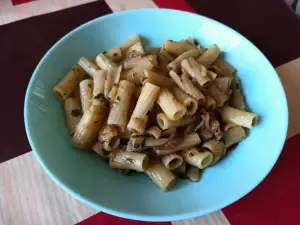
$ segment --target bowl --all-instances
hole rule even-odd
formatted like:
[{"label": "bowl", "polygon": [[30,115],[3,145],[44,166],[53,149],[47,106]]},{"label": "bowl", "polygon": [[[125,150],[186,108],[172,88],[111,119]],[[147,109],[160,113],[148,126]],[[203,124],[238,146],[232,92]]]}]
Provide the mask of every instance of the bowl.
[{"label": "bowl", "polygon": [[[263,54],[253,44],[240,34],[228,27],[220,23],[206,17],[186,12],[163,9],[141,9],[111,14],[91,21],[83,25],[66,35],[51,48],[42,59],[33,74],[27,90],[24,109],[26,130],[29,141],[35,155],[42,166],[52,179],[69,193],[86,204],[98,210],[121,217],[147,221],[170,221],[186,219],[207,214],[227,206],[241,198],[257,186],[268,174],[278,158],[283,147],[286,136],[288,124],[288,114],[286,97],[281,83],[273,67]],[[111,48],[119,44],[133,34],[140,35],[147,46],[156,47],[161,45],[163,40],[180,40],[191,36],[204,45],[218,44],[225,53],[225,59],[237,68],[248,107],[260,116],[258,125],[249,131],[249,137],[238,145],[236,149],[228,154],[219,164],[206,170],[200,182],[196,183],[181,181],[170,192],[164,193],[142,174],[125,176],[111,169],[102,159],[92,152],[76,150],[71,145],[71,139],[67,131],[64,114],[61,104],[56,98],[52,91],[54,86],[78,60],[81,56],[94,57],[100,52]]]}]

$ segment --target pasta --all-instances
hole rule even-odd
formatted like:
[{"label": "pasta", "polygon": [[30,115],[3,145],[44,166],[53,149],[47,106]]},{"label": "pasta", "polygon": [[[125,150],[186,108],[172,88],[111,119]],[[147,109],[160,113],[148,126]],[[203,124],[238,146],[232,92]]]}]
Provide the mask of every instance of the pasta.
[{"label": "pasta", "polygon": [[163,88],[170,89],[174,87],[175,87],[173,81],[169,78],[161,75],[153,71],[152,71],[145,69],[144,72],[146,79],[145,81],[160,87]]},{"label": "pasta", "polygon": [[162,164],[159,162],[150,162],[149,166],[148,167],[145,172],[150,179],[156,184],[164,191],[166,191],[170,189],[171,187],[175,185],[176,181],[176,176],[168,169]]},{"label": "pasta", "polygon": [[182,157],[175,153],[173,153],[171,154],[162,156],[162,162],[165,166],[168,169],[173,170],[179,167],[180,167],[183,162],[183,161]]},{"label": "pasta", "polygon": [[91,148],[96,141],[97,136],[99,131],[105,122],[106,116],[108,109],[107,104],[105,100],[101,99],[102,100],[93,100],[93,102],[90,108],[83,115],[81,119],[76,128],[75,133],[73,137],[72,142],[74,146],[80,149],[91,149]]},{"label": "pasta", "polygon": [[225,154],[225,146],[224,142],[223,142],[219,140],[214,139],[204,142],[201,148],[202,151],[210,151],[213,155],[213,160],[211,164],[212,165],[216,164]]},{"label": "pasta", "polygon": [[190,180],[194,182],[198,182],[200,179],[200,169],[194,166],[192,166],[190,165],[187,170],[186,175]]},{"label": "pasta", "polygon": [[191,149],[183,150],[181,153],[182,156],[186,163],[199,168],[199,169],[203,169],[209,166],[213,161],[213,155],[212,153],[208,151],[200,152],[199,149],[193,148],[189,148]]},{"label": "pasta", "polygon": [[79,100],[75,98],[69,98],[64,101],[64,108],[66,116],[67,124],[70,134],[72,135],[75,133],[76,127],[79,122],[81,119],[82,115],[82,111],[81,109]]},{"label": "pasta", "polygon": [[213,45],[207,49],[197,60],[199,63],[207,68],[208,68],[216,61],[220,54],[220,49],[217,45]]},{"label": "pasta", "polygon": [[157,99],[157,103],[165,113],[170,120],[174,120],[176,121],[182,118],[186,113],[186,109],[184,105],[179,102],[178,101],[175,97],[172,92],[166,89],[162,89],[159,94]]},{"label": "pasta", "polygon": [[109,114],[107,122],[110,125],[116,126],[116,127],[120,128],[121,131],[124,131],[126,127],[128,119],[128,113],[131,100],[135,90],[135,86],[132,82],[125,80],[121,80],[123,81],[120,81],[118,90],[117,95],[114,101]]},{"label": "pasta", "polygon": [[246,138],[246,134],[244,129],[242,127],[238,126],[237,127],[233,127],[229,129],[225,132],[225,147],[228,148],[237,143]]},{"label": "pasta", "polygon": [[228,95],[227,97],[226,93],[222,92],[216,84],[212,83],[211,82],[208,86],[208,92],[215,101],[216,102],[216,106],[218,107],[222,107],[228,99]]},{"label": "pasta", "polygon": [[146,83],[143,87],[135,108],[132,114],[129,122],[127,126],[128,129],[134,132],[141,133],[143,133],[146,127],[147,123],[149,117],[148,112],[150,112],[156,100],[160,90],[161,89],[157,86],[153,85],[149,83]]},{"label": "pasta", "polygon": [[173,87],[172,90],[175,96],[178,100],[180,102],[186,107],[186,115],[194,115],[196,112],[198,108],[198,101],[195,99],[191,97],[179,88],[177,87]]},{"label": "pasta", "polygon": [[94,74],[100,69],[93,61],[83,57],[79,59],[78,63],[86,73],[92,77],[94,77]]},{"label": "pasta", "polygon": [[184,71],[189,74],[192,78],[196,80],[200,86],[203,86],[208,82],[212,80],[208,74],[207,73],[207,69],[202,65],[192,58],[187,58],[189,59],[186,59],[181,62],[181,66]]},{"label": "pasta", "polygon": [[104,90],[106,75],[105,71],[101,70],[99,70],[95,72],[93,76],[93,98],[95,98],[96,99],[101,97],[104,96]]},{"label": "pasta", "polygon": [[116,65],[112,60],[102,53],[100,53],[96,58],[96,64],[102,69],[107,71],[110,68],[116,67]]},{"label": "pasta", "polygon": [[144,173],[163,191],[167,191],[175,185],[177,177],[197,182],[201,179],[201,175],[205,168],[216,165],[232,149],[247,136],[247,128],[252,128],[257,124],[258,114],[246,111],[246,106],[239,79],[235,74],[236,70],[228,63],[221,59],[221,50],[217,45],[213,45],[207,49],[197,43],[191,38],[178,41],[165,40],[161,48],[144,48],[141,38],[137,35],[133,35],[119,45],[113,47],[106,52],[101,52],[93,58],[81,57],[78,62],[53,89],[54,93],[63,104],[67,127],[72,138],[72,144],[75,148],[85,150],[93,150],[97,156],[108,162],[110,167],[124,174],[133,171]]},{"label": "pasta", "polygon": [[81,101],[82,109],[84,113],[88,110],[91,105],[92,100],[93,96],[93,81],[89,79],[88,79],[81,81],[79,85],[80,91],[80,97]]},{"label": "pasta", "polygon": [[64,100],[71,96],[71,95],[80,81],[84,79],[85,73],[85,71],[78,65],[75,66],[71,68],[71,69],[63,79],[59,82],[55,86],[53,90],[55,95],[61,100]]},{"label": "pasta", "polygon": [[223,107],[220,111],[222,119],[225,123],[234,123],[234,124],[248,128],[252,128],[257,122],[257,115],[253,113],[252,113],[237,109],[227,106],[225,107]]},{"label": "pasta", "polygon": [[182,127],[186,125],[188,125],[196,121],[196,117],[194,116],[186,116],[179,120],[170,120],[166,114],[164,113],[161,113],[157,114],[157,122],[159,126],[162,130],[164,130],[177,127]]},{"label": "pasta", "polygon": [[187,51],[196,47],[192,42],[191,44],[188,40],[184,40],[177,42],[175,42],[171,40],[167,40],[163,42],[163,48],[168,52],[174,55],[178,56]]},{"label": "pasta", "polygon": [[155,149],[156,154],[159,155],[167,155],[176,152],[180,150],[184,150],[184,149],[199,145],[201,142],[201,140],[199,136],[196,132],[194,132],[184,137],[184,139],[175,147],[171,146],[171,147],[166,146],[168,147],[161,149],[159,148]]},{"label": "pasta", "polygon": [[167,65],[167,68],[171,70],[174,70],[175,72],[179,72],[181,68],[181,62],[185,59],[187,59],[191,57],[193,58],[197,58],[200,54],[199,50],[196,48],[192,49],[191,49],[185,52],[180,55],[175,59]]},{"label": "pasta", "polygon": [[112,153],[111,152],[109,163],[110,167],[120,169],[124,169],[135,170],[139,172],[144,172],[148,167],[148,163],[149,159],[147,155],[142,153],[131,152],[119,150],[117,150]]}]

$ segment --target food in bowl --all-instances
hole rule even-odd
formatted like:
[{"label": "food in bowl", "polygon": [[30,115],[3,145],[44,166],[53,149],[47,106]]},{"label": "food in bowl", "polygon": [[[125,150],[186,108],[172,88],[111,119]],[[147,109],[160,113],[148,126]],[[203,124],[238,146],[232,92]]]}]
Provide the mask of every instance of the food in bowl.
[{"label": "food in bowl", "polygon": [[176,178],[187,178],[195,182],[200,181],[200,172],[204,169],[217,163],[239,142],[246,138],[246,128],[252,128],[257,122],[257,114],[248,111],[240,87],[240,82],[235,73],[235,69],[221,58],[221,50],[217,45],[213,45],[206,49],[198,44],[191,37],[177,42],[169,40],[164,41],[162,48],[153,48],[145,49],[139,36],[134,35],[120,45],[100,54],[95,59],[80,58],[78,62],[54,88],[55,95],[63,102],[68,129],[72,137],[72,145],[78,149],[93,150],[99,155],[109,161],[109,166],[124,173],[131,171],[143,172],[164,191],[169,190],[176,182]]}]

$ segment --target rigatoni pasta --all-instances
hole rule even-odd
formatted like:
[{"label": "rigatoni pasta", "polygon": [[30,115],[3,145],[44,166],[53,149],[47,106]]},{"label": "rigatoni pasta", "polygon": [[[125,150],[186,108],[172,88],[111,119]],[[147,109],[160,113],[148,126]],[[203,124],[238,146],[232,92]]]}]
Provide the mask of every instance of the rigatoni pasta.
[{"label": "rigatoni pasta", "polygon": [[111,125],[118,127],[121,131],[124,131],[126,127],[128,119],[128,113],[130,105],[131,100],[135,90],[135,86],[132,82],[125,80],[123,80],[119,82],[118,92],[110,110],[107,122],[110,126]]},{"label": "rigatoni pasta", "polygon": [[147,122],[148,122],[149,114],[156,100],[159,93],[160,89],[159,87],[149,83],[146,83],[143,87],[135,108],[132,114],[129,122],[127,126],[128,129],[134,132],[141,133],[143,133],[146,128]]},{"label": "rigatoni pasta", "polygon": [[93,61],[83,57],[81,57],[78,62],[78,63],[82,68],[83,69],[84,69],[86,73],[92,77],[94,77],[94,74],[100,69]]},{"label": "rigatoni pasta", "polygon": [[81,80],[83,80],[86,73],[85,72],[79,65],[75,65],[77,66],[72,67],[65,77],[59,82],[56,84],[53,90],[55,95],[61,100],[64,100],[71,96],[71,95],[75,90],[75,89]]},{"label": "rigatoni pasta", "polygon": [[165,113],[170,120],[174,120],[176,121],[180,119],[185,115],[187,110],[186,109],[184,105],[182,104],[177,100],[172,92],[166,89],[162,89],[159,94],[157,98],[157,103]]},{"label": "rigatoni pasta", "polygon": [[78,148],[81,149],[91,149],[91,148],[96,141],[98,133],[101,128],[105,122],[108,111],[106,100],[102,99],[98,100],[93,100],[93,102],[90,108],[83,115],[81,119],[76,128],[76,130],[72,140],[73,145]]},{"label": "rigatoni pasta", "polygon": [[207,49],[197,60],[199,63],[207,68],[208,68],[216,61],[220,54],[220,49],[217,45],[213,45]]},{"label": "rigatoni pasta", "polygon": [[76,127],[79,122],[81,119],[83,113],[82,112],[79,99],[73,98],[72,97],[67,99],[64,102],[64,108],[66,116],[67,124],[70,134],[72,135],[75,133]]},{"label": "rigatoni pasta", "polygon": [[150,162],[149,166],[148,167],[145,172],[148,177],[164,191],[168,191],[171,187],[175,185],[176,181],[176,176],[160,162]]},{"label": "rigatoni pasta", "polygon": [[81,101],[82,109],[84,113],[88,110],[91,105],[93,96],[93,81],[89,79],[87,79],[82,81],[81,81],[79,85],[80,91],[80,97]]},{"label": "rigatoni pasta", "polygon": [[176,182],[176,178],[186,178],[194,182],[199,182],[203,169],[216,164],[239,142],[246,138],[246,128],[252,128],[257,122],[257,114],[246,111],[245,101],[234,68],[220,57],[221,51],[217,45],[213,45],[207,49],[199,45],[191,38],[178,41],[164,40],[162,48],[145,49],[139,36],[133,35],[121,44],[101,53],[90,59],[81,57],[78,62],[58,84],[53,89],[54,93],[63,103],[66,120],[73,146],[79,149],[93,150],[100,157],[109,162],[110,167],[124,173],[135,171],[144,173],[160,188],[164,191],[169,190]]},{"label": "rigatoni pasta", "polygon": [[187,163],[191,165],[200,168],[198,169],[203,169],[209,166],[213,161],[213,155],[212,153],[208,151],[200,152],[199,149],[193,148],[189,148],[191,149],[183,150],[181,153],[181,155],[185,161]]},{"label": "rigatoni pasta", "polygon": [[234,123],[234,124],[248,128],[251,128],[256,125],[257,121],[257,114],[248,112],[243,110],[236,109],[228,106],[222,107],[220,111],[222,119],[225,123]]}]

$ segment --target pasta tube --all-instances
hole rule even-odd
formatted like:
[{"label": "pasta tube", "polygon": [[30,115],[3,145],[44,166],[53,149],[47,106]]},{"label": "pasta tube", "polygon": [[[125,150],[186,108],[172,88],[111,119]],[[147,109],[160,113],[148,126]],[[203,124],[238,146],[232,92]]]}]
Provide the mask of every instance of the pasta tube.
[{"label": "pasta tube", "polygon": [[153,147],[160,146],[166,144],[169,140],[169,138],[158,138],[160,139],[147,138],[146,140],[145,138],[145,142],[144,146],[147,147]]},{"label": "pasta tube", "polygon": [[211,80],[215,80],[217,77],[218,76],[217,73],[216,73],[212,71],[208,70],[207,72],[207,76],[209,76]]},{"label": "pasta tube", "polygon": [[94,77],[94,75],[100,68],[91,60],[84,57],[81,57],[78,62],[78,63],[86,73],[92,77]]},{"label": "pasta tube", "polygon": [[116,127],[112,126],[106,124],[106,125],[102,127],[102,128],[99,132],[98,136],[98,140],[102,142],[106,142],[111,140],[115,137],[117,137],[119,133]]},{"label": "pasta tube", "polygon": [[106,55],[107,55],[107,57],[111,59],[113,62],[117,62],[121,61],[121,60],[123,56],[123,54],[121,48],[118,46],[117,46],[113,48],[108,51]]},{"label": "pasta tube", "polygon": [[198,101],[191,97],[179,88],[178,87],[174,87],[173,86],[172,91],[177,99],[185,106],[187,111],[186,110],[186,115],[194,115],[196,112],[198,108]]},{"label": "pasta tube", "polygon": [[216,101],[209,95],[206,95],[205,98],[206,98],[205,105],[204,104],[205,109],[212,111],[216,109],[217,105]]},{"label": "pasta tube", "polygon": [[228,148],[233,145],[237,143],[246,138],[246,134],[244,129],[242,127],[238,126],[237,127],[233,127],[229,129],[225,132],[225,144],[226,148]]},{"label": "pasta tube", "polygon": [[113,103],[117,94],[119,86],[116,84],[114,84],[111,89],[108,95],[108,100],[111,102],[109,103]]},{"label": "pasta tube", "polygon": [[239,89],[235,89],[237,90],[233,91],[230,97],[229,102],[230,106],[232,106],[234,108],[241,109],[239,110],[244,110],[245,108],[244,98],[243,95]]},{"label": "pasta tube", "polygon": [[257,114],[248,112],[230,107],[228,106],[224,106],[220,111],[223,122],[228,123],[233,123],[237,125],[249,128],[251,128],[256,125],[257,121]]},{"label": "pasta tube", "polygon": [[143,56],[145,53],[144,49],[141,42],[138,42],[136,43],[130,47],[125,51],[125,57],[126,59],[130,58],[134,58],[138,56]]},{"label": "pasta tube", "polygon": [[167,155],[178,151],[181,150],[193,147],[200,144],[201,142],[201,140],[199,136],[196,132],[192,132],[184,137],[183,141],[174,148],[166,149],[155,149],[156,154],[159,155]]},{"label": "pasta tube", "polygon": [[229,91],[232,80],[232,78],[230,77],[218,77],[220,78],[216,78],[215,81],[215,82],[218,87],[223,93],[227,93]]},{"label": "pasta tube", "polygon": [[80,81],[84,79],[85,73],[85,71],[78,65],[74,66],[71,69],[63,79],[55,85],[54,90],[53,88],[54,93],[60,100],[64,100],[70,97],[73,92]]},{"label": "pasta tube", "polygon": [[150,55],[157,54],[160,52],[160,48],[148,48],[145,50],[146,54]]},{"label": "pasta tube", "polygon": [[150,135],[154,137],[156,139],[160,138],[160,137],[162,134],[162,132],[159,127],[155,126],[153,126],[145,130],[145,133]]},{"label": "pasta tube", "polygon": [[150,71],[153,67],[157,67],[158,66],[157,57],[156,55],[147,55],[149,56],[140,57],[140,56],[124,61],[123,66],[124,64],[124,69],[131,69],[137,67],[145,69],[149,69]]},{"label": "pasta tube", "polygon": [[192,49],[191,49],[185,52],[180,55],[175,59],[167,65],[167,67],[169,70],[173,70],[178,73],[180,71],[181,67],[181,62],[185,59],[191,58],[189,57],[195,58],[199,57],[200,53],[198,49],[196,48]]},{"label": "pasta tube", "polygon": [[116,126],[116,127],[120,128],[121,131],[125,131],[128,119],[128,115],[130,104],[135,90],[135,86],[132,82],[125,80],[121,80],[123,81],[120,81],[117,95],[110,110],[107,122],[110,125]]},{"label": "pasta tube", "polygon": [[198,63],[197,62],[197,61],[192,58],[189,58],[182,61],[181,64],[182,69],[192,78],[196,80],[200,86],[204,86],[207,82],[211,81],[211,79],[208,75],[207,73],[207,69],[202,65]]},{"label": "pasta tube", "polygon": [[186,109],[184,105],[179,102],[178,101],[173,94],[173,93],[166,89],[162,89],[159,94],[157,99],[157,103],[165,113],[170,120],[178,120],[182,118],[186,113]]},{"label": "pasta tube", "polygon": [[216,164],[225,154],[226,149],[225,148],[225,144],[222,142],[215,139],[214,139],[212,140],[211,140],[204,142],[202,146],[201,145],[201,150],[204,151],[210,151],[213,155],[213,160],[211,164],[212,165]]},{"label": "pasta tube", "polygon": [[171,79],[167,77],[161,75],[152,71],[145,69],[144,72],[146,79],[146,81],[157,86],[162,87],[160,88],[165,88],[170,89],[175,86]]},{"label": "pasta tube", "polygon": [[105,71],[101,70],[97,70],[94,74],[93,77],[93,98],[98,99],[104,96],[105,76],[106,77]]},{"label": "pasta tube", "polygon": [[186,175],[190,180],[194,182],[198,182],[200,179],[200,172],[199,168],[190,165],[187,170]]},{"label": "pasta tube", "polygon": [[173,153],[171,154],[162,156],[161,161],[162,159],[162,162],[167,169],[173,170],[179,167],[180,167],[183,162],[183,161],[182,157],[175,153]]},{"label": "pasta tube", "polygon": [[100,156],[104,158],[108,158],[108,155],[103,148],[103,144],[99,141],[97,142],[95,142],[97,143],[93,145],[92,150],[94,151]]},{"label": "pasta tube", "polygon": [[102,53],[100,53],[96,58],[96,64],[102,69],[107,71],[108,70],[110,69],[108,68],[116,67],[116,65],[112,60]]},{"label": "pasta tube", "polygon": [[139,172],[143,172],[148,168],[148,164],[149,160],[148,156],[145,154],[133,152],[130,152],[118,150],[117,151],[113,151],[110,155],[109,166],[112,168],[120,169],[124,169],[135,170]]},{"label": "pasta tube", "polygon": [[138,85],[142,84],[145,77],[144,73],[144,69],[141,67],[137,67],[133,68],[125,72],[125,79],[134,83],[137,85]]},{"label": "pasta tube", "polygon": [[66,116],[67,124],[70,134],[72,135],[75,133],[76,127],[80,120],[82,116],[82,111],[81,109],[79,100],[75,98],[69,98],[64,101],[64,108]]},{"label": "pasta tube", "polygon": [[186,93],[196,99],[196,100],[201,102],[201,103],[205,101],[205,97],[204,96],[197,87],[195,87],[191,80],[189,78],[187,74],[183,73],[180,79],[179,75],[172,70],[169,73],[170,76],[177,86]]},{"label": "pasta tube", "polygon": [[105,150],[110,152],[114,150],[119,147],[120,143],[120,138],[116,137],[113,137],[111,140],[103,142],[103,147]]},{"label": "pasta tube", "polygon": [[217,45],[213,45],[207,49],[197,60],[199,63],[207,68],[211,67],[211,66],[216,60],[219,56],[221,51],[219,47]]},{"label": "pasta tube", "polygon": [[129,122],[127,126],[127,128],[131,131],[138,133],[143,133],[146,127],[147,121],[148,123],[149,114],[156,100],[159,93],[160,89],[159,87],[149,83],[146,83],[143,87],[134,110],[132,114]]},{"label": "pasta tube", "polygon": [[186,73],[183,73],[181,77],[183,88],[186,92],[187,93],[193,97],[201,103],[204,103],[205,101],[205,97],[201,92],[192,82]]},{"label": "pasta tube", "polygon": [[107,102],[103,99],[99,99],[101,100],[93,100],[93,102],[90,108],[84,113],[82,118],[78,124],[75,133],[73,137],[72,142],[74,146],[80,149],[89,149],[95,144],[99,130],[101,129],[105,122],[106,117],[108,109]]},{"label": "pasta tube", "polygon": [[185,162],[200,169],[203,169],[209,166],[213,161],[213,156],[211,152],[207,151],[203,152],[198,152],[200,151],[196,148],[189,148],[191,149],[184,150],[181,152],[181,156],[182,156]]},{"label": "pasta tube", "polygon": [[228,63],[227,63],[224,61],[220,59],[216,59],[215,63],[214,61],[214,66],[220,71],[221,71],[223,76],[229,76],[229,77],[233,76],[236,70],[235,68]]},{"label": "pasta tube", "polygon": [[176,184],[176,176],[162,164],[159,162],[150,162],[148,167],[145,172],[148,177],[159,187],[164,191],[166,191]]},{"label": "pasta tube", "polygon": [[79,85],[80,89],[80,96],[82,108],[82,110],[84,113],[88,110],[91,105],[91,103],[93,96],[93,81],[89,79],[88,79],[81,81]]},{"label": "pasta tube", "polygon": [[180,42],[175,42],[171,40],[167,40],[163,42],[163,48],[168,52],[174,55],[178,56],[187,51],[191,49],[195,48],[195,45],[186,40],[178,41]]},{"label": "pasta tube", "polygon": [[174,57],[169,54],[168,53],[168,52],[162,49],[158,55],[159,67],[160,68],[156,71],[161,75],[164,76],[168,76],[169,70],[167,67],[167,66],[170,62],[174,60]]},{"label": "pasta tube", "polygon": [[217,87],[214,83],[210,83],[207,88],[208,88],[208,92],[216,102],[217,107],[221,107],[224,106],[225,102],[228,100],[228,96]]},{"label": "pasta tube", "polygon": [[104,94],[107,99],[109,96],[109,94],[114,84],[118,84],[120,79],[122,68],[122,66],[118,66],[120,67],[110,67],[107,72],[107,75],[106,80],[104,86]]},{"label": "pasta tube", "polygon": [[185,162],[183,160],[183,163],[177,168],[172,171],[174,174],[181,178],[185,178],[185,177],[187,170],[187,166]]},{"label": "pasta tube", "polygon": [[160,113],[158,114],[157,115],[157,123],[162,130],[164,130],[177,127],[181,127],[195,122],[196,121],[196,117],[194,116],[185,116],[182,118],[178,120],[170,120],[166,114],[164,113]]},{"label": "pasta tube", "polygon": [[132,46],[138,42],[141,42],[141,40],[139,36],[138,35],[135,35],[131,36],[119,46],[123,52],[124,51],[125,51]]}]

